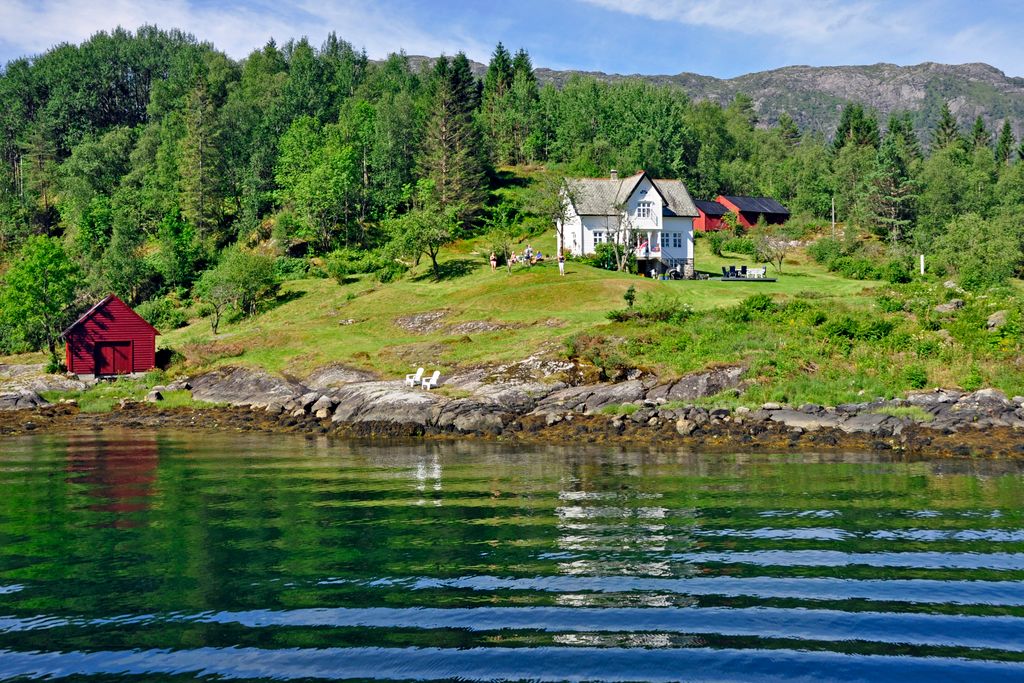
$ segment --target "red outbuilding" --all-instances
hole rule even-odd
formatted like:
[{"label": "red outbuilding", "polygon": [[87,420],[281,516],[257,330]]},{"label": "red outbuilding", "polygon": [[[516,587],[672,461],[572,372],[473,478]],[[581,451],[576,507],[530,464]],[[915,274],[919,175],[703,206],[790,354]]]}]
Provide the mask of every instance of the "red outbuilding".
[{"label": "red outbuilding", "polygon": [[739,224],[748,228],[755,226],[758,220],[762,216],[768,225],[784,224],[790,218],[790,211],[776,200],[766,197],[729,196],[719,195],[716,199],[717,203],[723,205],[727,210],[736,214]]},{"label": "red outbuilding", "polygon": [[82,375],[107,376],[149,371],[155,367],[155,337],[159,332],[115,295],[111,294],[96,304],[63,332],[62,336],[66,343],[66,365],[70,372]]},{"label": "red outbuilding", "polygon": [[709,201],[695,200],[694,203],[698,211],[698,216],[694,221],[694,229],[704,232],[719,230],[724,227],[722,218],[729,211],[724,206],[716,201]]}]

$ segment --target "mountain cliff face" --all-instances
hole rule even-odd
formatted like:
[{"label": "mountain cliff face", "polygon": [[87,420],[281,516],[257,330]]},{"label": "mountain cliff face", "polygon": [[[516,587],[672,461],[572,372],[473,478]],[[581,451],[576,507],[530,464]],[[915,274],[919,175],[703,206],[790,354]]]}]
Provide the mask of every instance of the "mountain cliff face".
[{"label": "mountain cliff face", "polygon": [[[934,126],[943,102],[947,102],[963,128],[968,127],[979,114],[991,130],[997,130],[1005,117],[1010,120],[1019,139],[1024,131],[1024,78],[1008,77],[1001,71],[987,64],[946,65],[929,62],[912,66],[885,64],[825,67],[792,66],[725,79],[690,73],[671,75],[622,75],[597,72],[565,71],[537,68],[538,81],[561,86],[574,75],[583,75],[609,82],[634,78],[658,84],[680,87],[696,100],[708,99],[725,105],[740,92],[752,96],[762,125],[773,125],[784,111],[793,117],[802,131],[813,131],[831,135],[837,125],[841,108],[850,101],[864,104],[877,111],[883,125],[891,112],[911,111],[917,130],[925,132]],[[473,62],[474,72],[481,76],[486,70],[486,65]],[[424,57],[414,57],[414,64],[434,61]]]}]

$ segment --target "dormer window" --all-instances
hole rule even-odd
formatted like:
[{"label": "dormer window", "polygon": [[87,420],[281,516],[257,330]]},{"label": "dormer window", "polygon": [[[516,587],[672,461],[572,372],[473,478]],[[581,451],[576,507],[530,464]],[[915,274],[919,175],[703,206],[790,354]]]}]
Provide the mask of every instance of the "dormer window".
[{"label": "dormer window", "polygon": [[638,203],[636,214],[637,218],[651,218],[654,214],[654,203],[650,201],[642,201]]}]

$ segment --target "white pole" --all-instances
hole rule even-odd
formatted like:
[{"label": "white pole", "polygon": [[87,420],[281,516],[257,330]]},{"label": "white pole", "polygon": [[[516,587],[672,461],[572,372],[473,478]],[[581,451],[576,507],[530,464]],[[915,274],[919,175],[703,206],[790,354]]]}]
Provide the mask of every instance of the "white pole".
[{"label": "white pole", "polygon": [[835,207],[834,196],[832,196],[831,201],[831,220],[832,238],[835,239]]},{"label": "white pole", "polygon": [[925,258],[924,254],[920,254],[919,265],[920,263],[920,274],[923,276],[925,273]]}]

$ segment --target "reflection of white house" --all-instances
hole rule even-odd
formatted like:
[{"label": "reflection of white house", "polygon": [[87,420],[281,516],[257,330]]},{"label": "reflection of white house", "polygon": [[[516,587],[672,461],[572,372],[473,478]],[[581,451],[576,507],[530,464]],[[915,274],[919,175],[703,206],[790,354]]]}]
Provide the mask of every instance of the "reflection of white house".
[{"label": "reflection of white house", "polygon": [[635,250],[639,272],[646,274],[653,270],[661,274],[676,267],[688,278],[693,277],[693,223],[698,211],[684,184],[677,180],[651,178],[644,170],[622,179],[613,170],[609,178],[567,178],[563,193],[567,200],[567,215],[564,223],[556,226],[559,242],[558,247],[578,256],[594,253],[598,243],[613,241]]}]

